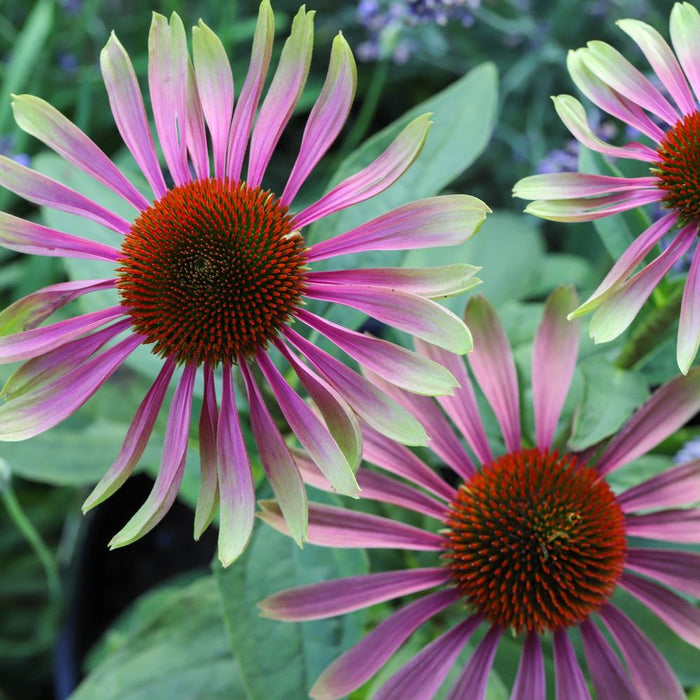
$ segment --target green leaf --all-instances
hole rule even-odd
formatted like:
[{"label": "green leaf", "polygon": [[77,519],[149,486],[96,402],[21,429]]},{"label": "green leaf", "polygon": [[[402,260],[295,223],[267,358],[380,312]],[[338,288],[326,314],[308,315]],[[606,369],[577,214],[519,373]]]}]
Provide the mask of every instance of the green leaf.
[{"label": "green leaf", "polygon": [[231,646],[240,666],[250,700],[282,700],[307,697],[309,689],[323,669],[358,638],[360,631],[359,615],[346,615],[335,619],[298,623],[279,622],[261,617],[255,603],[268,595],[292,587],[345,576],[360,575],[366,572],[366,563],[362,552],[355,550],[339,550],[308,545],[302,550],[290,539],[259,523],[248,549],[236,563],[227,569],[214,565]]},{"label": "green leaf", "polygon": [[247,698],[238,667],[230,652],[221,615],[217,586],[212,577],[206,576],[180,590],[163,597],[158,591],[152,594],[160,597],[162,603],[148,613],[130,620],[137,622],[114,651],[106,656],[81,684],[71,697],[72,700],[155,700],[177,698],[209,700],[237,698]]},{"label": "green leaf", "polygon": [[615,433],[633,412],[637,408],[646,400],[649,394],[646,383],[638,373],[617,368],[611,365],[603,358],[596,356],[579,363],[583,378],[583,397],[574,421],[572,437],[569,442],[569,449],[580,451]]}]

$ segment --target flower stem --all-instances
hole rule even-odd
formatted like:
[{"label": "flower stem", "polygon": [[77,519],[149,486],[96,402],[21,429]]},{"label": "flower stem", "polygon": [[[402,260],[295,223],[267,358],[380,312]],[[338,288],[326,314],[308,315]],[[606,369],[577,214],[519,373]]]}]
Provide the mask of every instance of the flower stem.
[{"label": "flower stem", "polygon": [[683,285],[675,288],[662,304],[655,308],[632,334],[623,348],[615,363],[618,368],[630,369],[651,352],[660,341],[665,339],[665,332],[678,319],[683,293]]}]

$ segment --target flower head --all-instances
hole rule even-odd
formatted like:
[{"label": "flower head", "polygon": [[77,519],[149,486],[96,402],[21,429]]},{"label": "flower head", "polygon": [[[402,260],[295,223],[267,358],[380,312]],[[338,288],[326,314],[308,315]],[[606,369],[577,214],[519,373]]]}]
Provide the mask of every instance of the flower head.
[{"label": "flower head", "polygon": [[[553,98],[557,113],[576,139],[583,145],[606,156],[646,163],[650,174],[639,177],[624,177],[575,173],[538,175],[522,179],[514,188],[515,196],[534,200],[525,211],[554,221],[589,221],[645,205],[660,204],[666,212],[629,246],[591,297],[573,315],[579,315],[596,309],[589,329],[596,342],[613,339],[626,329],[661,279],[692,246],[695,250],[682,300],[677,350],[678,366],[686,373],[700,347],[700,247],[695,244],[700,224],[700,76],[697,38],[700,31],[700,13],[689,3],[675,3],[670,16],[670,33],[674,51],[654,28],[638,20],[626,19],[617,24],[635,41],[647,59],[656,80],[649,80],[613,47],[601,41],[590,41],[586,47],[569,53],[568,69],[579,90],[603,111],[623,121],[643,139],[615,146],[596,136],[579,101],[565,94]],[[666,234],[673,232],[674,242],[638,272],[634,272]]]},{"label": "flower head", "polygon": [[[128,544],[156,525],[174,500],[183,474],[196,375],[203,375],[203,404],[199,421],[201,488],[195,516],[196,537],[220,511],[219,556],[226,564],[246,546],[254,520],[254,486],[234,391],[233,371],[237,366],[244,384],[259,457],[297,542],[306,537],[307,504],[304,486],[288,448],[265,403],[260,381],[265,381],[294,434],[341,494],[356,495],[361,436],[355,414],[404,443],[419,444],[426,438],[422,427],[409,413],[292,326],[297,324],[328,339],[360,364],[405,388],[425,394],[451,393],[456,380],[434,362],[394,344],[349,330],[304,308],[309,299],[356,308],[392,326],[459,353],[469,350],[472,338],[462,321],[432,300],[473,286],[476,267],[460,264],[433,270],[384,268],[317,270],[318,261],[355,253],[457,244],[468,238],[482,222],[488,207],[468,196],[437,197],[404,205],[338,236],[309,245],[304,230],[311,224],[379,193],[394,183],[419,155],[430,124],[427,114],[412,121],[376,160],[303,209],[295,206],[297,192],[340,132],[352,104],[356,80],[353,55],[341,34],[334,39],[326,81],[307,119],[298,155],[281,193],[268,192],[263,183],[270,160],[302,92],[310,66],[314,13],[299,9],[265,97],[261,99],[271,57],[274,23],[269,0],[260,4],[249,71],[235,101],[231,68],[221,41],[202,21],[193,29],[191,59],[181,18],[154,14],[149,37],[148,80],[155,127],[167,170],[161,169],[139,86],[129,56],[113,34],[101,54],[101,68],[116,126],[153,192],[146,197],[86,135],[45,101],[27,94],[14,97],[13,108],[18,125],[123,199],[133,213],[126,219],[66,186],[3,157],[0,161],[0,183],[29,201],[91,220],[109,229],[114,245],[99,243],[0,212],[0,243],[18,252],[108,261],[114,268],[109,278],[55,284],[16,302],[0,315],[0,362],[26,361],[4,385],[5,404],[0,409],[0,440],[23,440],[51,428],[81,407],[141,344],[163,359],[162,368],[135,415],[117,459],[86,501],[86,510],[104,500],[123,483],[139,462],[171,383],[176,383],[167,423],[160,472],[147,502],[112,541],[112,547]],[[54,311],[82,295],[108,289],[114,296],[114,305],[47,325],[41,325]],[[319,410],[315,414],[271,359],[285,361]]]},{"label": "flower head", "polygon": [[[321,505],[310,506],[309,541],[320,546],[390,548],[433,553],[434,565],[330,581],[280,592],[259,603],[265,615],[286,621],[325,618],[416,593],[423,594],[398,609],[325,670],[310,692],[316,698],[340,698],[370,679],[423,623],[451,608],[455,625],[428,645],[384,683],[374,698],[433,698],[465,645],[480,627],[484,633],[446,697],[478,700],[484,696],[500,638],[509,632],[525,640],[512,698],[543,700],[546,694],[542,638],[553,639],[557,697],[563,700],[591,698],[571,638],[580,635],[590,676],[599,698],[684,698],[683,692],[664,658],[610,597],[619,588],[635,596],[685,641],[700,647],[700,611],[669,588],[700,596],[700,555],[679,549],[637,545],[630,537],[679,543],[698,543],[698,509],[681,507],[700,497],[700,460],[684,463],[616,494],[606,477],[654,447],[700,409],[700,369],[661,386],[601,451],[579,454],[556,447],[555,432],[574,371],[580,330],[565,317],[578,303],[573,290],[561,287],[549,298],[535,341],[532,365],[532,394],[535,428],[533,442],[522,436],[519,393],[513,355],[495,312],[483,298],[471,299],[466,314],[476,342],[469,360],[470,368],[500,427],[505,453],[493,451],[479,412],[470,376],[459,356],[419,343],[422,353],[445,364],[461,382],[454,396],[434,399],[393,392],[426,426],[435,455],[447,466],[439,475],[409,450],[367,427],[365,458],[383,470],[360,469],[357,476],[365,497],[406,509],[425,517],[425,528],[378,516]],[[306,481],[320,488],[330,488],[313,464],[300,454]],[[276,503],[266,503],[260,517],[279,530],[285,529]],[[600,633],[596,620],[601,620],[626,662],[624,667],[610,642]],[[470,450],[466,450],[448,420],[453,422]]]}]

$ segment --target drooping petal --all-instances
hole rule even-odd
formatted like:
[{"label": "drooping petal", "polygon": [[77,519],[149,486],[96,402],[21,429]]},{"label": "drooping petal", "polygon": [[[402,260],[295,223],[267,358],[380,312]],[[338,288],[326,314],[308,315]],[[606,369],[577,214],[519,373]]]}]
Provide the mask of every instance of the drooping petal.
[{"label": "drooping petal", "polygon": [[546,700],[546,691],[544,661],[539,636],[533,632],[529,632],[526,637],[518,670],[510,700]]},{"label": "drooping petal", "polygon": [[333,41],[327,77],[319,95],[307,119],[299,152],[280,200],[283,205],[289,205],[292,201],[309,174],[335,140],[347,119],[354,98],[357,77],[355,63],[351,49],[342,34],[338,34]]},{"label": "drooping petal", "polygon": [[256,356],[257,363],[269,384],[290,427],[310,456],[329,481],[340,493],[350,496],[356,496],[359,490],[354,474],[355,465],[349,464],[346,457],[325,426],[284,379],[277,369],[264,352],[259,352]]},{"label": "drooping petal", "polygon": [[487,690],[488,679],[492,668],[495,655],[503,630],[499,627],[491,627],[479,643],[447,696],[447,700],[460,700],[467,698],[474,700],[484,700]]},{"label": "drooping petal", "polygon": [[684,71],[695,93],[696,98],[700,98],[700,60],[697,54],[697,37],[700,30],[700,16],[696,8],[689,2],[677,2],[672,8],[670,18],[670,34],[673,47]]},{"label": "drooping petal", "polygon": [[30,169],[4,156],[0,156],[0,186],[6,188],[30,202],[90,219],[120,234],[127,234],[131,225],[123,218],[55,180]]},{"label": "drooping petal", "polygon": [[321,271],[310,271],[305,278],[312,283],[382,287],[386,287],[432,299],[445,298],[471,289],[482,281],[473,276],[482,268],[470,265],[458,263],[453,265],[427,268],[375,268]]},{"label": "drooping petal", "polygon": [[640,515],[628,515],[625,519],[625,528],[628,535],[672,542],[696,544],[700,543],[700,508],[657,511]]},{"label": "drooping petal", "polygon": [[510,345],[497,314],[491,305],[482,297],[474,297],[469,300],[465,314],[465,321],[472,330],[475,342],[474,348],[468,359],[470,365],[478,383],[494,411],[503,434],[506,446],[509,451],[518,451],[521,446],[519,396],[516,370]]},{"label": "drooping petal", "polygon": [[397,345],[387,341],[346,329],[339,325],[323,319],[300,308],[296,312],[297,318],[326,337],[361,365],[369,369],[389,382],[414,393],[430,395],[451,394],[456,382],[450,373],[439,365]]},{"label": "drooping petal", "polygon": [[0,212],[0,246],[22,253],[54,257],[85,258],[115,262],[119,256],[119,251],[111,246],[87,240],[46,227],[40,224],[19,218],[5,212]]},{"label": "drooping petal", "polygon": [[687,375],[674,378],[655,391],[650,398],[632,417],[608,445],[595,466],[601,475],[605,475],[644,454],[681,427],[700,410],[700,368],[689,371]]},{"label": "drooping petal", "polygon": [[422,591],[447,582],[450,574],[442,567],[392,571],[345,578],[292,588],[271,596],[258,603],[263,616],[278,620],[291,621],[322,619],[348,613],[403,596]]},{"label": "drooping petal", "polygon": [[193,28],[192,38],[193,58],[196,77],[196,83],[203,112],[210,132],[214,162],[214,173],[217,178],[224,179],[226,154],[229,131],[233,113],[234,97],[234,83],[230,65],[226,52],[219,37],[200,19],[197,26]]},{"label": "drooping petal", "polygon": [[629,513],[639,510],[680,506],[700,501],[700,459],[677,466],[662,472],[625,491],[617,497],[617,501],[624,512]]},{"label": "drooping petal", "polygon": [[348,405],[336,390],[298,359],[291,350],[283,342],[279,341],[274,344],[292,367],[323,418],[329,432],[340,448],[348,463],[355,472],[359,466],[362,455],[362,436],[358,420]]},{"label": "drooping petal", "polygon": [[301,546],[307,536],[308,506],[306,492],[299,470],[281,434],[270,414],[252,375],[245,363],[240,364],[245,383],[250,407],[250,416],[253,433],[261,462],[274,493],[292,538]]},{"label": "drooping petal", "polygon": [[294,18],[289,38],[285,42],[277,68],[263,103],[260,108],[251,138],[247,182],[252,187],[259,186],[274,150],[292,114],[305,85],[309,70],[313,45],[313,23],[315,11],[308,12],[303,5]]},{"label": "drooping petal", "polygon": [[389,187],[406,171],[418,156],[423,147],[430,124],[430,115],[426,114],[418,117],[408,124],[380,156],[359,172],[343,181],[316,202],[303,210],[293,218],[292,225],[296,228],[300,229],[324,217],[375,196]]},{"label": "drooping petal", "polygon": [[375,250],[403,250],[456,245],[462,243],[478,231],[490,209],[482,201],[467,195],[447,195],[420,200],[401,206],[349,231],[311,246],[308,253],[309,262],[346,254],[351,254]]},{"label": "drooping petal", "polygon": [[482,620],[481,615],[475,615],[468,618],[434,640],[393,675],[387,682],[383,684],[374,696],[375,700],[399,700],[410,697],[416,700],[431,700],[454,664],[460,652]]},{"label": "drooping petal", "polygon": [[416,445],[426,445],[427,436],[422,425],[398,404],[383,393],[362,376],[352,370],[328,353],[317,347],[288,326],[283,332],[288,341],[313,364],[319,373],[333,386],[364,421],[386,436],[403,444]]},{"label": "drooping petal", "polygon": [[591,319],[589,330],[592,338],[597,343],[610,341],[622,333],[634,319],[644,303],[661,280],[682,257],[697,238],[697,225],[693,224],[684,228],[677,236],[669,247],[665,250],[653,261],[618,287],[599,307]]},{"label": "drooping petal", "polygon": [[682,700],[686,697],[674,673],[664,658],[644,634],[614,605],[607,604],[598,613],[620,649],[628,666],[634,684],[643,700],[657,700],[662,697],[666,700]]},{"label": "drooping petal", "polygon": [[163,401],[176,365],[174,360],[170,359],[165,362],[158,376],[150,388],[135,414],[119,453],[109,469],[95,487],[82,505],[82,509],[84,513],[105,500],[115,492],[126,481],[137,465],[145,449],[160,411]]},{"label": "drooping petal", "polygon": [[265,81],[271,57],[274,34],[274,18],[269,0],[263,0],[260,4],[248,71],[235,108],[230,133],[226,168],[229,179],[237,182],[240,178],[251,127]]},{"label": "drooping petal", "polygon": [[194,519],[194,538],[198,540],[215,516],[219,503],[217,429],[219,414],[212,366],[206,362],[203,369],[204,381],[204,391],[198,431],[200,464],[200,485]]},{"label": "drooping petal", "polygon": [[436,615],[459,599],[460,595],[455,589],[446,589],[420,598],[395,612],[379,624],[359,642],[325,669],[310,691],[311,697],[321,700],[336,700],[343,697],[357,688],[374,675],[393,655],[409,636],[426,621]]},{"label": "drooping petal", "polygon": [[304,293],[308,297],[352,307],[382,322],[458,354],[463,354],[472,349],[472,339],[468,329],[458,317],[446,308],[428,299],[398,290],[381,287],[326,284],[308,282]]},{"label": "drooping petal", "polygon": [[251,536],[255,518],[255,488],[249,459],[243,437],[236,404],[230,363],[223,363],[222,395],[217,427],[217,456],[220,510],[218,549],[218,556],[223,566],[228,566],[243,552]]},{"label": "drooping petal", "polygon": [[650,581],[645,580],[635,575],[624,573],[619,584],[644,604],[653,612],[672,630],[682,639],[697,648],[700,647],[700,610],[689,602],[670,591]]},{"label": "drooping petal", "polygon": [[32,358],[58,347],[116,319],[123,316],[123,309],[120,305],[88,313],[49,325],[18,332],[11,335],[0,337],[0,363],[5,363]]},{"label": "drooping petal", "polygon": [[19,95],[13,97],[12,106],[16,122],[24,131],[32,135],[54,150],[65,159],[122,197],[138,210],[149,207],[149,203],[99,147],[66,117],[46,101],[31,95]]},{"label": "drooping petal", "polygon": [[132,63],[124,48],[112,31],[110,38],[100,54],[100,65],[110,104],[111,110],[121,137],[144,174],[157,198],[163,197],[167,189],[156,153],[142,97]]},{"label": "drooping petal", "polygon": [[697,108],[681,68],[673,52],[657,30],[648,24],[634,19],[624,19],[615,22],[622,30],[632,37],[641,49],[656,74],[661,80],[661,84],[667,89],[678,106],[685,115],[692,114]]},{"label": "drooping petal", "polygon": [[0,312],[0,336],[5,336],[22,331],[35,329],[58,309],[85,294],[95,291],[109,289],[114,286],[114,279],[100,279],[96,280],[84,280],[59,283],[45,287],[15,302]]},{"label": "drooping petal", "polygon": [[467,373],[463,358],[435,346],[418,340],[414,343],[419,353],[445,367],[456,379],[459,385],[452,396],[436,397],[439,403],[457,427],[482,464],[487,464],[494,460],[491,450],[483,425],[470,379]]},{"label": "drooping petal", "polygon": [[601,700],[639,700],[637,693],[615,653],[601,633],[590,619],[586,619],[580,626],[586,660],[597,696]]},{"label": "drooping petal", "polygon": [[656,189],[658,185],[658,179],[652,176],[635,178],[629,178],[579,173],[548,173],[525,177],[516,184],[513,190],[514,196],[530,200],[559,200],[583,198],[595,198],[603,195],[621,192],[631,192],[647,189]]},{"label": "drooping petal", "polygon": [[196,368],[195,363],[188,363],[185,367],[174,394],[167,421],[160,467],[153,487],[147,499],[138,511],[129,521],[112,539],[109,544],[110,549],[127,545],[140,538],[158,524],[169,510],[177,495],[184,471],[190,420],[192,397]]},{"label": "drooping petal", "polygon": [[532,385],[536,440],[537,446],[541,449],[550,449],[563,404],[570,386],[577,360],[580,336],[580,323],[567,321],[567,315],[575,309],[578,303],[578,297],[573,287],[559,287],[549,298],[545,307],[544,315],[534,341],[532,364]]},{"label": "drooping petal", "polygon": [[587,685],[570,640],[568,630],[559,630],[553,633],[553,640],[556,684],[556,694],[557,700],[591,700]]},{"label": "drooping petal", "polygon": [[694,597],[700,597],[700,554],[675,550],[663,550],[644,548],[629,548],[624,568],[637,572],[675,588]]},{"label": "drooping petal", "polygon": [[164,16],[154,12],[148,39],[148,79],[153,115],[162,151],[170,173],[176,185],[183,185],[191,180],[187,162],[186,139],[186,122],[187,72],[188,60],[186,37],[182,21],[176,13],[172,13],[169,20]]},{"label": "drooping petal", "polygon": [[682,373],[686,374],[690,368],[700,346],[700,246],[696,246],[685,285],[682,300],[679,322],[677,349],[677,363]]},{"label": "drooping petal", "polygon": [[[444,545],[444,539],[439,535],[383,517],[335,507],[310,504],[309,509],[308,543],[324,546],[348,548],[391,548],[427,551],[440,551]],[[262,512],[258,513],[258,517],[281,533],[289,534],[283,518],[278,504],[272,501],[260,501]]]}]

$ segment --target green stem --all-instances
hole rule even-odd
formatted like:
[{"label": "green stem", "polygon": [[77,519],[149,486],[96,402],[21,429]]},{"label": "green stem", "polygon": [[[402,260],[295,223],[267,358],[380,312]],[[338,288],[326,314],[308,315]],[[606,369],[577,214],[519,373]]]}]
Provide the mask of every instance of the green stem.
[{"label": "green stem", "polygon": [[663,304],[654,309],[641,325],[631,335],[616,361],[615,365],[626,370],[633,367],[643,358],[648,355],[661,340],[665,340],[665,332],[678,318],[682,299],[683,287],[679,286],[666,298]]}]

